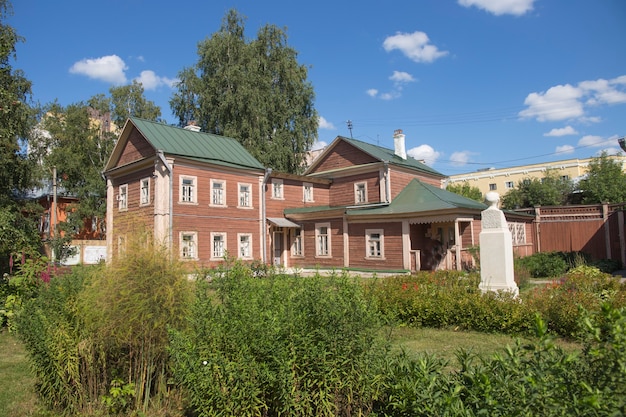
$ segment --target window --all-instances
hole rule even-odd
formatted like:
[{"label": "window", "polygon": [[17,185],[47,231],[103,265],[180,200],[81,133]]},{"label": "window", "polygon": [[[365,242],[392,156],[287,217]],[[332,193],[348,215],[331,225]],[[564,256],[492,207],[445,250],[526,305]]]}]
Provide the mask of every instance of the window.
[{"label": "window", "polygon": [[367,201],[367,190],[366,183],[356,183],[355,186],[355,203],[357,204],[366,203]]},{"label": "window", "polygon": [[251,185],[249,184],[239,184],[239,207],[251,207]]},{"label": "window", "polygon": [[180,183],[180,201],[187,203],[196,203],[196,192],[195,188],[196,184],[196,177],[181,176]]},{"label": "window", "polygon": [[211,206],[226,206],[226,200],[225,196],[226,190],[226,186],[225,181],[219,180],[211,180]]},{"label": "window", "polygon": [[279,179],[273,179],[272,182],[272,198],[277,199],[283,199],[283,180]]},{"label": "window", "polygon": [[224,258],[226,250],[226,233],[211,233],[211,240],[212,244],[211,253],[211,259],[215,260]]},{"label": "window", "polygon": [[315,235],[316,233],[316,256],[325,257],[331,256],[330,247],[330,223],[322,223],[320,224],[316,224]]},{"label": "window", "polygon": [[505,188],[508,189],[513,189],[514,187],[514,182],[512,181],[509,181],[505,182]]},{"label": "window", "polygon": [[384,254],[383,249],[383,229],[367,229],[365,233],[366,233],[366,258],[383,258]]},{"label": "window", "polygon": [[126,236],[124,235],[122,235],[118,237],[118,255],[122,255],[126,250]]},{"label": "window", "polygon": [[560,177],[562,181],[569,181],[569,175],[563,175]]},{"label": "window", "polygon": [[314,201],[313,196],[313,185],[310,183],[304,183],[303,186],[303,201],[306,202],[312,202]]},{"label": "window", "polygon": [[497,185],[494,183],[490,183],[489,186],[489,190],[491,191],[495,191],[497,189]]},{"label": "window", "polygon": [[128,207],[128,186],[129,185],[125,184],[119,186],[118,202],[118,206],[119,210],[126,210]]},{"label": "window", "polygon": [[180,257],[183,259],[197,259],[197,232],[181,232],[180,237]]},{"label": "window", "polygon": [[292,256],[303,256],[303,249],[302,230],[299,228],[295,228],[291,230],[293,234],[292,252]]},{"label": "window", "polygon": [[526,244],[526,231],[525,224],[521,223],[509,222],[508,227],[511,233],[513,245],[522,245]]},{"label": "window", "polygon": [[252,236],[249,234],[238,234],[239,250],[239,257],[243,259],[252,259]]},{"label": "window", "polygon": [[140,181],[140,205],[148,205],[150,202],[150,180],[149,178],[145,178]]}]

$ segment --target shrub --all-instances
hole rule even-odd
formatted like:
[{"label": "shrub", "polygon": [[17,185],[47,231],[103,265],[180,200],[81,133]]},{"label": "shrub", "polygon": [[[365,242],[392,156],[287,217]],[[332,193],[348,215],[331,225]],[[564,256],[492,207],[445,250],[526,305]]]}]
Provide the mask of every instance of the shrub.
[{"label": "shrub", "polygon": [[198,281],[196,301],[190,316],[189,331],[172,332],[171,354],[173,358],[176,380],[184,388],[192,407],[199,416],[228,415],[248,416],[267,415],[333,416],[366,414],[379,390],[380,363],[386,352],[385,346],[378,336],[379,326],[375,307],[369,303],[358,284],[343,276],[301,278],[274,274],[262,279],[254,278],[251,269],[236,263],[225,270],[216,272],[211,283]]},{"label": "shrub", "polygon": [[560,252],[540,252],[517,260],[521,267],[525,267],[530,272],[531,276],[536,278],[541,277],[556,277],[565,273],[569,267],[568,263]]}]

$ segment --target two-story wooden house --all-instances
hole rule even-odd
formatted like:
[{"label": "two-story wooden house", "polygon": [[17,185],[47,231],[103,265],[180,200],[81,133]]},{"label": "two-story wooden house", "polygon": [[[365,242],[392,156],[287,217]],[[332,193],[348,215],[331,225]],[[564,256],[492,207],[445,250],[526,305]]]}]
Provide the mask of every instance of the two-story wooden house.
[{"label": "two-story wooden house", "polygon": [[[337,137],[313,162],[303,175],[279,173],[266,169],[234,139],[200,132],[193,127],[183,129],[134,118],[126,123],[105,170],[108,185],[107,204],[108,260],[124,247],[129,235],[139,224],[171,249],[174,256],[207,267],[218,265],[226,254],[245,260],[255,260],[291,268],[346,268],[380,270],[459,269],[472,263],[467,250],[477,243],[480,229],[480,212],[487,206],[441,189],[443,174],[406,155],[402,130],[394,132],[394,151],[346,137]],[[528,218],[520,215],[513,227],[517,232],[518,250],[532,247]]]}]

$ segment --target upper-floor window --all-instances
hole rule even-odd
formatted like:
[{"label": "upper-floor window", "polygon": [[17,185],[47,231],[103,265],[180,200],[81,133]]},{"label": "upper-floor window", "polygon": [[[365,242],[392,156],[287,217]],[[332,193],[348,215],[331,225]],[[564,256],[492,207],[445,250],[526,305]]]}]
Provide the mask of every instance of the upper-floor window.
[{"label": "upper-floor window", "polygon": [[331,241],[330,232],[330,223],[321,223],[316,225],[315,229],[316,243],[316,256],[325,257],[331,256],[330,245]]},{"label": "upper-floor window", "polygon": [[292,229],[293,233],[292,250],[292,256],[303,256],[303,245],[302,232],[300,228],[296,228]]},{"label": "upper-floor window", "polygon": [[497,185],[494,183],[490,183],[489,186],[489,190],[491,191],[495,191],[497,189]]},{"label": "upper-floor window", "polygon": [[181,232],[180,237],[180,257],[183,259],[197,259],[197,232]]},{"label": "upper-floor window", "polygon": [[560,177],[562,181],[569,181],[569,175],[563,175]]},{"label": "upper-floor window", "polygon": [[251,188],[252,188],[250,184],[239,184],[239,207],[250,207],[252,206],[251,201]]},{"label": "upper-floor window", "polygon": [[357,204],[366,203],[367,201],[367,187],[366,183],[362,182],[363,183],[357,183],[354,185],[355,195],[355,203]]},{"label": "upper-floor window", "polygon": [[238,234],[239,250],[239,257],[242,259],[252,259],[252,234]]},{"label": "upper-floor window", "polygon": [[306,202],[312,202],[314,201],[313,196],[313,185],[310,183],[304,183],[303,186],[303,201]]},{"label": "upper-floor window", "polygon": [[272,198],[277,199],[282,199],[284,198],[283,187],[283,180],[281,179],[272,179]]},{"label": "upper-floor window", "polygon": [[226,206],[226,185],[225,181],[219,180],[211,180],[211,205],[216,206]]},{"label": "upper-floor window", "polygon": [[215,260],[224,258],[226,251],[226,233],[211,233],[211,259]]},{"label": "upper-floor window", "polygon": [[196,184],[197,178],[189,176],[180,176],[180,202],[191,203],[196,203]]},{"label": "upper-floor window", "polygon": [[508,189],[513,189],[514,187],[514,182],[512,181],[509,181],[505,182],[505,188]]},{"label": "upper-floor window", "polygon": [[118,202],[118,206],[119,210],[126,210],[128,207],[128,184],[124,184],[119,186]]},{"label": "upper-floor window", "polygon": [[150,203],[150,178],[145,178],[140,181],[140,205],[146,205]]},{"label": "upper-floor window", "polygon": [[366,258],[384,258],[384,244],[384,237],[382,229],[366,229]]}]

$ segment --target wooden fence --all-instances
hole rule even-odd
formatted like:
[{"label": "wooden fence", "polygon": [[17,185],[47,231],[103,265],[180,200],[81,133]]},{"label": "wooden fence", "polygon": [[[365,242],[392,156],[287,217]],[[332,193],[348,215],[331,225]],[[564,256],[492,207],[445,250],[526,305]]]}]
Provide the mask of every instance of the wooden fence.
[{"label": "wooden fence", "polygon": [[622,265],[626,265],[626,245],[624,215],[626,203],[613,204],[538,207],[516,211],[534,215],[535,219],[533,224],[535,236],[534,241],[534,252],[565,251],[563,252],[580,251],[590,254],[593,259],[609,259],[621,261]]}]

